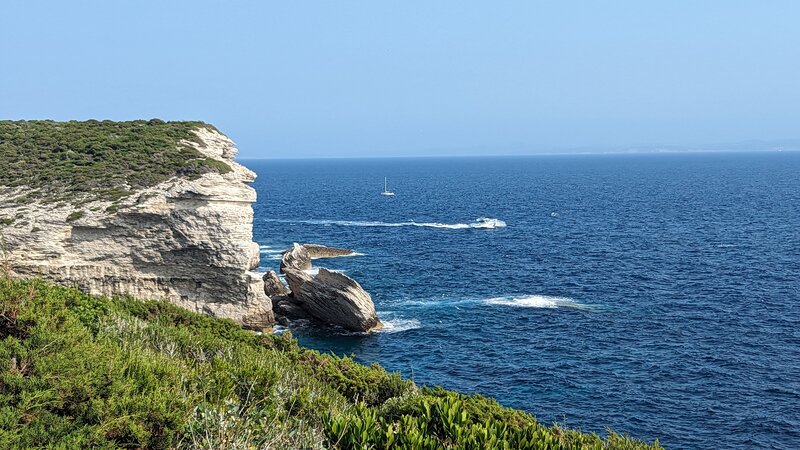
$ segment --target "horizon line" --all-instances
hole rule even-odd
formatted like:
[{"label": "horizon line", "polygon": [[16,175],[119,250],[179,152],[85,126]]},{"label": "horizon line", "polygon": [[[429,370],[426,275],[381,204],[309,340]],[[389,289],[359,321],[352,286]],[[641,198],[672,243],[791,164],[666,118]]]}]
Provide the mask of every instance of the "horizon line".
[{"label": "horizon line", "polygon": [[446,158],[477,158],[496,157],[500,158],[521,157],[560,156],[622,156],[670,155],[683,154],[689,155],[710,154],[751,154],[756,153],[760,154],[773,153],[799,153],[800,149],[773,149],[751,150],[716,150],[707,149],[703,150],[664,150],[642,151],[618,151],[596,152],[555,152],[503,154],[450,154],[416,155],[368,155],[316,156],[291,156],[287,157],[272,156],[249,157],[238,155],[237,160],[300,160],[323,159],[423,159]]}]

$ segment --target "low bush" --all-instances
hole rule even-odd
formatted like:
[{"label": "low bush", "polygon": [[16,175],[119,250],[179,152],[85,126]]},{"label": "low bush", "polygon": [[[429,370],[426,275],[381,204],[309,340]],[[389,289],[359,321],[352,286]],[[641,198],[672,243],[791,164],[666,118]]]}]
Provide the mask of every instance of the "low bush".
[{"label": "low bush", "polygon": [[0,449],[52,448],[207,449],[557,449],[629,449],[660,448],[611,433],[606,438],[537,424],[533,416],[503,407],[486,397],[462,395],[439,388],[421,388],[375,365],[369,366],[300,347],[289,335],[260,335],[242,329],[233,322],[192,313],[168,303],[121,298],[97,297],[37,280],[19,281],[0,275]]},{"label": "low bush", "polygon": [[85,215],[84,211],[77,210],[79,211],[74,211],[67,216],[66,219],[67,222],[71,222],[77,220],[81,218]]},{"label": "low bush", "polygon": [[168,122],[155,119],[120,122],[91,120],[62,122],[48,121],[0,121],[0,186],[13,187],[26,186],[27,198],[52,203],[63,201],[75,204],[96,200],[116,201],[128,195],[133,191],[152,186],[175,176],[183,176],[192,179],[209,172],[227,173],[232,169],[223,162],[206,157],[186,142],[199,142],[199,138],[191,131],[200,128],[214,129],[211,125],[200,122]]}]

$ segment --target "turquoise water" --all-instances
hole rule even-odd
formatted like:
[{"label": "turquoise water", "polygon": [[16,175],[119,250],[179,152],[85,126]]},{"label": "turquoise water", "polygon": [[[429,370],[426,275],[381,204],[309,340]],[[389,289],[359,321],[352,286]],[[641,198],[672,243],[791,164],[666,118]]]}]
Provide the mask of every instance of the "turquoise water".
[{"label": "turquoise water", "polygon": [[[503,404],[531,411],[539,420],[602,433],[606,426],[648,440],[658,438],[668,448],[800,448],[800,163],[800,153],[610,156],[550,156],[495,158],[244,161],[260,175],[254,185],[260,198],[255,207],[255,238],[262,246],[262,268],[278,268],[278,252],[296,241],[354,248],[361,255],[320,262],[356,278],[372,295],[387,330],[367,336],[307,327],[291,330],[304,345],[339,354],[354,354],[362,362],[377,362],[418,382],[496,397]],[[502,220],[506,227],[480,228],[480,217]],[[396,197],[380,197],[385,175]]]}]

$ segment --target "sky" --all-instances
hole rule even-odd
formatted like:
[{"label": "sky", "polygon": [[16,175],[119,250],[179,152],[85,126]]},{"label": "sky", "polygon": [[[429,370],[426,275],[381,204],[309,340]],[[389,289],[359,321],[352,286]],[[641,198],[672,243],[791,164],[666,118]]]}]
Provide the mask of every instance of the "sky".
[{"label": "sky", "polygon": [[315,1],[60,1],[4,0],[0,13],[0,119],[130,119],[201,120],[214,124],[238,143],[241,158],[526,154],[571,149],[594,149],[646,145],[675,145],[799,138],[800,126],[800,2],[770,0],[638,1]]}]

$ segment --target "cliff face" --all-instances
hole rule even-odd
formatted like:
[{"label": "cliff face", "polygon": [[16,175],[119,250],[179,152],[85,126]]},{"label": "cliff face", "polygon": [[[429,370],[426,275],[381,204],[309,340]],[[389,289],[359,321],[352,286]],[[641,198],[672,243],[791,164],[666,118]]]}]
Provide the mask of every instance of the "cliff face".
[{"label": "cliff face", "polygon": [[269,327],[273,321],[270,300],[265,296],[260,276],[250,271],[258,266],[258,246],[252,240],[253,203],[256,199],[255,190],[247,184],[255,179],[255,174],[233,160],[237,151],[231,139],[211,129],[199,128],[193,131],[200,139],[180,142],[194,148],[205,157],[224,163],[233,170],[226,173],[205,173],[194,179],[177,176],[148,188],[140,189],[119,201],[97,200],[81,204],[50,203],[34,199],[18,200],[25,191],[24,185],[0,192],[0,217],[14,219],[0,228],[5,245],[5,260],[14,275],[25,277],[40,277],[76,287],[93,294],[129,294],[139,298],[166,299],[187,309],[232,319],[246,326],[256,328]]}]

